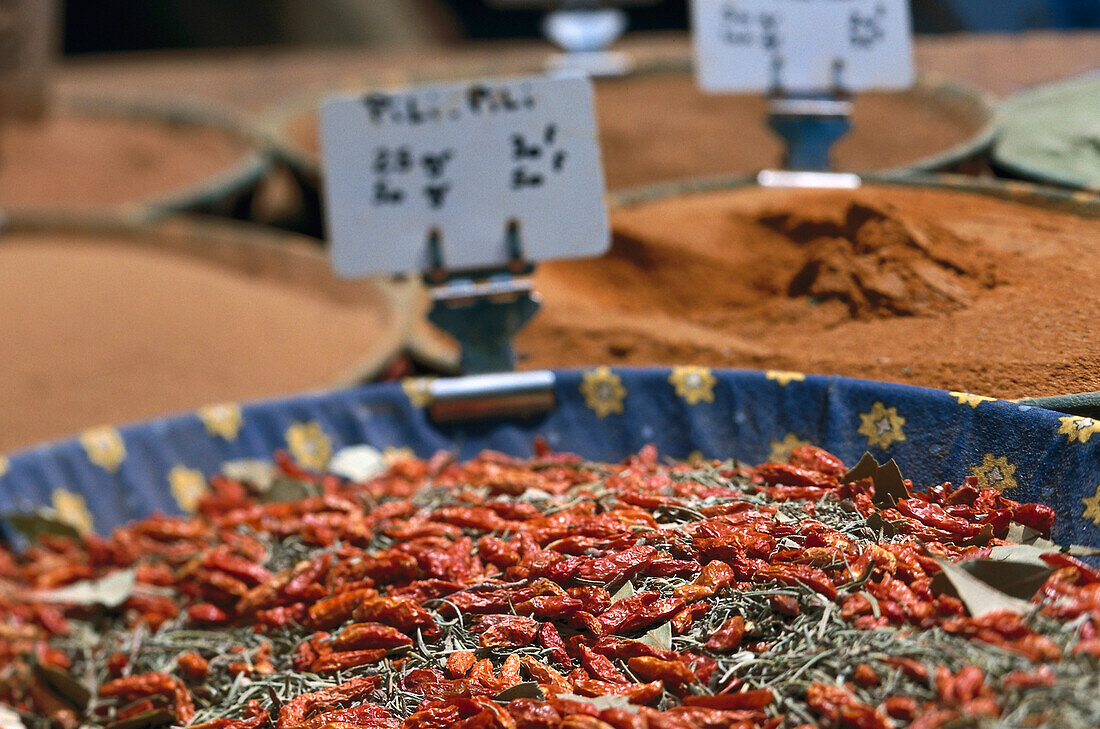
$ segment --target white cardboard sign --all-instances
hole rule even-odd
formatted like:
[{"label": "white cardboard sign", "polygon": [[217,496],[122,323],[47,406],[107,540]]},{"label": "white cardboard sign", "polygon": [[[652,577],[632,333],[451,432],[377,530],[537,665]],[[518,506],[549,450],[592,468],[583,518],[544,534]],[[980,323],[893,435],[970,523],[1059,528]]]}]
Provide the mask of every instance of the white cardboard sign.
[{"label": "white cardboard sign", "polygon": [[692,0],[692,20],[699,87],[708,92],[826,92],[839,88],[846,91],[911,87],[915,79],[909,0]]},{"label": "white cardboard sign", "polygon": [[611,244],[590,80],[582,76],[534,77],[444,85],[329,99],[321,108],[321,137],[326,189],[326,217],[334,269],[346,277],[426,270],[429,266],[429,236],[438,234],[445,268],[455,270],[500,266],[508,262],[508,225],[517,224],[523,256],[530,261],[598,256]]}]

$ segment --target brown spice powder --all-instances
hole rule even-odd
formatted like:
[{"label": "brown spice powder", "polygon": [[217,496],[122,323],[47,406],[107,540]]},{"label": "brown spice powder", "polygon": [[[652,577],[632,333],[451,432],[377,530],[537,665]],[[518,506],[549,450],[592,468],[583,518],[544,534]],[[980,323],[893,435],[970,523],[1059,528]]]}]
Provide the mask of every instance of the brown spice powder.
[{"label": "brown spice powder", "polygon": [[64,437],[86,427],[157,417],[215,402],[242,401],[312,390],[333,381],[378,345],[393,326],[392,313],[368,288],[361,297],[345,296],[339,301],[316,292],[135,244],[73,235],[31,236],[7,234],[0,245],[0,390],[0,453],[45,439]]},{"label": "brown spice powder", "polygon": [[60,113],[39,123],[25,122],[4,124],[0,129],[0,205],[54,209],[106,208],[147,201],[197,186],[227,172],[246,157],[246,148],[226,133],[215,129],[138,120],[70,115]]},{"label": "brown spice powder", "polygon": [[1004,397],[1056,394],[1100,389],[1100,342],[1095,334],[1100,315],[1100,270],[1095,265],[1100,221],[966,193],[929,189],[867,186],[857,191],[768,190],[753,188],[675,198],[618,211],[613,216],[615,238],[611,252],[599,260],[543,264],[535,277],[545,308],[519,337],[525,367],[677,364],[784,369],[878,379]]}]

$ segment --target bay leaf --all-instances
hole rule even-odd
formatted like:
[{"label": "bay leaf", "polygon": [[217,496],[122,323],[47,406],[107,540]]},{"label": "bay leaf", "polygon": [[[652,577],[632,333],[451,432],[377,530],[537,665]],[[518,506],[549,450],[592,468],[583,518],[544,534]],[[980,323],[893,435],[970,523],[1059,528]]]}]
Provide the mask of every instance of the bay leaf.
[{"label": "bay leaf", "polygon": [[80,605],[101,605],[109,609],[117,607],[126,601],[133,593],[137,576],[132,568],[116,571],[96,580],[82,580],[63,587],[48,590],[36,591],[31,594],[36,601]]},{"label": "bay leaf", "polygon": [[146,711],[131,717],[108,724],[106,729],[151,729],[175,723],[176,719],[174,713],[163,709],[155,709]]},{"label": "bay leaf", "polygon": [[1019,560],[1003,559],[978,559],[961,562],[956,565],[984,583],[1003,593],[1022,600],[1029,600],[1042,586],[1054,569],[1039,560]]},{"label": "bay leaf", "polygon": [[265,493],[270,489],[278,474],[277,468],[272,462],[261,459],[238,459],[223,463],[220,470],[223,475],[230,479],[244,484],[250,487],[257,493]]},{"label": "bay leaf", "polygon": [[615,602],[635,594],[635,590],[633,584],[629,581],[628,581],[618,589],[612,596],[612,601]]},{"label": "bay leaf", "polygon": [[673,634],[671,620],[646,633],[640,640],[659,649],[666,650],[671,650]]},{"label": "bay leaf", "polygon": [[18,713],[9,707],[0,704],[0,729],[27,729]]},{"label": "bay leaf", "polygon": [[37,677],[66,700],[81,711],[85,710],[91,698],[91,691],[83,684],[66,671],[57,667],[35,664],[34,672]]},{"label": "bay leaf", "polygon": [[301,500],[318,494],[317,489],[311,484],[288,477],[281,476],[275,478],[268,490],[259,495],[258,501],[263,504],[281,503]]},{"label": "bay leaf", "polygon": [[538,683],[533,681],[519,683],[506,689],[495,696],[495,701],[506,702],[522,698],[540,700],[544,700],[545,697]]},{"label": "bay leaf", "polygon": [[557,694],[557,698],[564,700],[591,704],[601,711],[608,709],[620,709],[628,711],[632,713],[638,713],[641,707],[630,703],[628,697],[612,695],[592,697],[586,697],[573,694]]},{"label": "bay leaf", "polygon": [[899,467],[893,458],[880,465],[870,453],[865,453],[858,463],[840,478],[840,483],[849,483],[868,478],[872,479],[875,487],[873,502],[879,508],[893,508],[899,500],[910,498],[911,494],[905,483]]},{"label": "bay leaf", "polygon": [[973,575],[961,566],[941,560],[936,560],[942,570],[934,576],[931,587],[934,593],[956,596],[964,605],[971,616],[977,617],[999,610],[1008,610],[1022,615],[1028,613],[1033,607],[1026,601],[1002,592]]},{"label": "bay leaf", "polygon": [[43,512],[35,512],[33,513],[17,513],[5,514],[1,518],[6,521],[20,534],[30,541],[35,542],[43,535],[52,535],[79,539],[81,535],[79,531],[70,524]]}]

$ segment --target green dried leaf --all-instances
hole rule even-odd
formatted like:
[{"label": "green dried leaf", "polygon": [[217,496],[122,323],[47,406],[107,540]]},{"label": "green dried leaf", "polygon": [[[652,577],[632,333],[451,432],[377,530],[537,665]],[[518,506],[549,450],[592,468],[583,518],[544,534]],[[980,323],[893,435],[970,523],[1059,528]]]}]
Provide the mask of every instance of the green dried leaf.
[{"label": "green dried leaf", "polygon": [[79,539],[81,535],[75,527],[44,512],[8,514],[2,516],[15,530],[31,542],[35,542],[43,535],[52,535]]},{"label": "green dried leaf", "polygon": [[86,709],[91,697],[91,691],[65,670],[56,667],[38,664],[34,665],[34,672],[37,677],[70,703],[81,711]]},{"label": "green dried leaf", "polygon": [[171,724],[175,722],[175,716],[172,712],[162,709],[156,709],[140,713],[132,717],[111,723],[107,725],[107,729],[150,729]]},{"label": "green dried leaf", "polygon": [[635,594],[635,590],[633,585],[629,580],[612,595],[612,601],[615,602]]},{"label": "green dried leaf", "polygon": [[537,682],[530,681],[517,684],[503,691],[496,695],[495,700],[502,702],[508,702],[517,699],[523,698],[540,700],[544,700],[545,697]]},{"label": "green dried leaf", "polygon": [[608,696],[586,697],[573,694],[558,694],[556,698],[571,701],[591,704],[601,711],[608,709],[620,709],[628,711],[632,713],[638,713],[641,707],[631,704],[628,698],[624,696],[618,696],[612,695]]},{"label": "green dried leaf", "polygon": [[672,627],[671,620],[648,632],[639,640],[660,649],[669,650],[672,648]]},{"label": "green dried leaf", "polygon": [[961,566],[953,563],[937,560],[942,572],[936,574],[932,581],[932,590],[937,594],[949,594],[961,600],[971,616],[978,617],[999,610],[1008,610],[1021,614],[1029,612],[1032,607],[1028,602],[1005,593],[988,584],[972,574]]},{"label": "green dried leaf", "polygon": [[875,459],[869,452],[865,452],[858,463],[841,476],[840,483],[849,483],[867,478],[874,478],[878,471],[879,465]]},{"label": "green dried leaf", "polygon": [[887,521],[880,513],[876,512],[868,516],[866,521],[868,526],[877,531],[882,533],[887,537],[894,537],[899,533],[893,522]]},{"label": "green dried leaf", "polygon": [[278,471],[273,463],[267,460],[255,459],[239,459],[224,463],[220,469],[223,475],[232,480],[240,482],[250,487],[257,493],[267,493],[278,476]]},{"label": "green dried leaf", "polygon": [[911,493],[904,483],[904,479],[896,462],[893,458],[881,466],[870,453],[865,453],[858,463],[840,478],[840,483],[849,483],[867,478],[872,479],[875,487],[873,502],[878,508],[891,508],[896,506],[897,501],[911,497]]},{"label": "green dried leaf", "polygon": [[262,504],[281,503],[300,500],[317,495],[313,485],[299,480],[281,476],[274,479],[269,489],[259,495],[257,500]]},{"label": "green dried leaf", "polygon": [[41,602],[60,603],[79,605],[101,605],[108,608],[115,608],[125,602],[133,593],[136,580],[135,570],[127,569],[113,572],[97,580],[83,580],[60,588],[33,592],[33,599]]},{"label": "green dried leaf", "polygon": [[1042,586],[1053,571],[1051,567],[1037,559],[1021,559],[995,558],[968,560],[957,565],[972,576],[1003,593],[1024,600],[1029,600]]}]

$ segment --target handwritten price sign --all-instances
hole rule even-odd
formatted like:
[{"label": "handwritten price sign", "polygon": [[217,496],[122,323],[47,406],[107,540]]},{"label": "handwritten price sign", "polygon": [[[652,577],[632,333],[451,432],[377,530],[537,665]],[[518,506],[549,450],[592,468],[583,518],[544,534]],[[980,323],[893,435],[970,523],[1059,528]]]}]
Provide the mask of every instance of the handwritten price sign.
[{"label": "handwritten price sign", "polygon": [[692,0],[692,14],[699,86],[709,92],[785,91],[790,92],[825,92],[837,89],[849,90],[907,88],[913,84],[915,76],[912,54],[912,36],[908,0]]},{"label": "handwritten price sign", "polygon": [[377,93],[329,100],[321,109],[321,131],[327,193],[326,212],[334,266],[342,276],[361,276],[428,269],[428,236],[438,234],[446,267],[457,270],[499,266],[509,262],[506,229],[517,224],[525,258],[533,261],[598,256],[609,247],[609,233],[590,81],[583,77],[531,78],[425,87],[394,93]]}]

